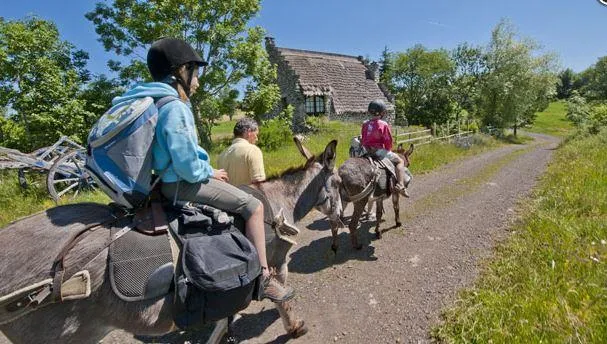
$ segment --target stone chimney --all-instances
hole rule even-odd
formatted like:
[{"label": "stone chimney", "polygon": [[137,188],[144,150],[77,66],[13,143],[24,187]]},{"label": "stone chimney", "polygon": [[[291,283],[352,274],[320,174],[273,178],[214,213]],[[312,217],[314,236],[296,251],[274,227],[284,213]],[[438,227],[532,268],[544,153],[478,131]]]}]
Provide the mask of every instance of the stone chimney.
[{"label": "stone chimney", "polygon": [[371,79],[378,83],[379,83],[380,73],[380,67],[378,63],[377,62],[373,62],[368,65],[366,65],[367,69],[367,71],[366,75],[368,79]]},{"label": "stone chimney", "polygon": [[265,38],[265,47],[267,51],[276,47],[275,44],[275,40],[273,37],[267,36]]}]

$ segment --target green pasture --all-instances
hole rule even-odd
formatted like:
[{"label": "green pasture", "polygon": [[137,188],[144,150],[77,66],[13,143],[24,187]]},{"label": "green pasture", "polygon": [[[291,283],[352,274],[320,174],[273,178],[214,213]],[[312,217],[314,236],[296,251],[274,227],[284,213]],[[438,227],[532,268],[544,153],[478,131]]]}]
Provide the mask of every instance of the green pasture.
[{"label": "green pasture", "polygon": [[607,128],[598,135],[574,138],[560,148],[532,200],[523,205],[522,220],[512,228],[512,236],[497,249],[494,257],[487,262],[481,277],[473,288],[462,292],[452,307],[444,311],[444,323],[433,330],[435,340],[451,343],[607,343],[607,211]]},{"label": "green pasture", "polygon": [[573,124],[566,117],[567,110],[565,102],[561,101],[557,102],[552,102],[547,109],[541,112],[537,113],[537,117],[533,125],[525,130],[533,132],[551,135],[561,137],[567,136],[573,132],[574,128]]}]

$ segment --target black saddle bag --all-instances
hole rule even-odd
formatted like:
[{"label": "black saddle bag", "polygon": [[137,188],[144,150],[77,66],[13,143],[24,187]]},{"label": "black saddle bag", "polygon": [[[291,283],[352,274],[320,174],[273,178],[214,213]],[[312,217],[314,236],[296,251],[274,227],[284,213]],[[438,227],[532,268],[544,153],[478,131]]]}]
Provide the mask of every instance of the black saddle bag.
[{"label": "black saddle bag", "polygon": [[224,212],[207,206],[180,209],[176,222],[180,225],[176,235],[182,246],[176,274],[175,324],[183,330],[197,329],[210,322],[222,319],[235,314],[248,306],[252,299],[257,298],[261,287],[261,269],[257,252],[252,244],[233,223],[233,219]]}]

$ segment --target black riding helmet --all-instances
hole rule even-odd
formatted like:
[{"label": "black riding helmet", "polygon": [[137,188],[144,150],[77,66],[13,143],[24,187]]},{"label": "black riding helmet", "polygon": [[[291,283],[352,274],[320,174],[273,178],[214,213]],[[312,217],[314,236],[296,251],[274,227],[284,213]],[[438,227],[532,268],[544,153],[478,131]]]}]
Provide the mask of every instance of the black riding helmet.
[{"label": "black riding helmet", "polygon": [[369,103],[368,108],[368,112],[375,115],[378,115],[385,111],[387,111],[387,107],[383,101],[379,99],[377,99]]},{"label": "black riding helmet", "polygon": [[[156,81],[161,81],[171,74],[179,67],[185,64],[190,64],[193,66],[206,66],[207,64],[189,44],[181,39],[164,37],[154,42],[150,48],[147,55],[147,65],[152,77]],[[177,81],[181,83],[188,93],[193,71],[191,69],[187,82],[178,78]]]}]

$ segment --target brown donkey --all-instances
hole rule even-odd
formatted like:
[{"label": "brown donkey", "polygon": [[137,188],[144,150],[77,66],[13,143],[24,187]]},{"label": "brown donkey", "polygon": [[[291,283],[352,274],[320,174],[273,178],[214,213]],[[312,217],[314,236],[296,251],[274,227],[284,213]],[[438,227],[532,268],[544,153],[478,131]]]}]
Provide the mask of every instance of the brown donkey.
[{"label": "brown donkey", "polygon": [[[33,311],[0,326],[0,330],[14,343],[97,343],[112,330],[121,329],[135,334],[148,335],[160,335],[176,330],[172,320],[173,298],[171,294],[147,301],[125,302],[118,298],[112,290],[108,276],[108,249],[109,227],[103,223],[112,218],[112,211],[109,206],[91,203],[84,203],[53,208],[17,221],[0,230],[0,242],[4,246],[0,253],[0,297],[48,278],[53,260],[72,236],[87,227],[92,227],[85,239],[80,241],[70,250],[65,259],[65,281],[77,270],[88,270],[91,282],[90,296],[83,299],[41,305]],[[333,226],[342,212],[339,191],[339,178],[334,168],[337,142],[331,140],[320,157],[315,158],[295,139],[299,149],[306,158],[306,164],[302,168],[286,172],[279,177],[260,184],[259,188],[265,193],[273,210],[286,223],[299,220],[313,208],[318,209],[330,218]],[[274,239],[267,243],[268,261],[279,274],[279,278],[286,283],[287,267],[287,253],[294,242],[282,239],[278,232]],[[287,332],[294,337],[306,333],[304,322],[296,319],[289,302],[276,304]]]},{"label": "brown donkey", "polygon": [[[391,194],[395,215],[396,227],[400,227],[401,223],[399,209],[399,193],[391,191],[389,186],[388,177],[385,170],[377,168],[370,162],[368,158],[358,157],[354,157],[347,160],[339,167],[338,172],[341,179],[341,188],[342,202],[344,209],[348,201],[354,203],[354,210],[349,225],[350,235],[352,246],[356,249],[363,248],[358,239],[358,228],[359,220],[367,203],[371,201],[376,203],[376,223],[375,232],[378,238],[381,238],[380,224],[383,213],[383,200]],[[411,144],[408,150],[404,150],[400,144],[396,152],[398,153],[404,161],[407,169],[407,174],[405,180],[407,187],[411,180],[411,176],[408,171],[410,163],[409,159],[415,147]],[[337,230],[332,231],[333,237],[332,250],[337,252]]]}]

